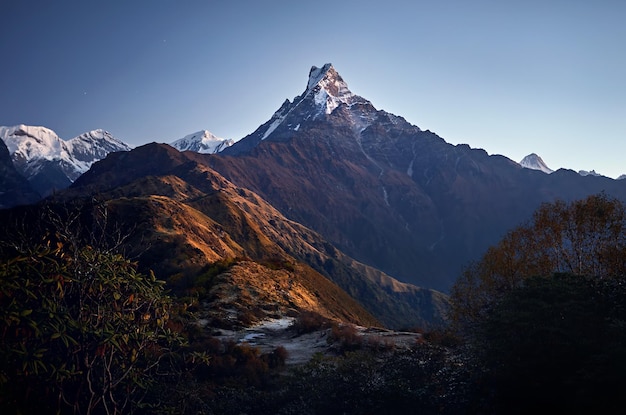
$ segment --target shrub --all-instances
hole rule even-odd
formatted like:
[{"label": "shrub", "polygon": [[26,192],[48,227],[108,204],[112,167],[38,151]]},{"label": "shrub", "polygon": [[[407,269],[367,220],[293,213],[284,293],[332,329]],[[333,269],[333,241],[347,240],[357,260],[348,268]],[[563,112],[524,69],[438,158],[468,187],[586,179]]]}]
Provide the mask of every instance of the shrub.
[{"label": "shrub", "polygon": [[327,318],[314,311],[301,311],[295,320],[292,326],[298,334],[304,334],[328,328],[331,326],[331,321]]},{"label": "shrub", "polygon": [[288,356],[288,352],[286,348],[282,346],[278,346],[278,347],[268,354],[264,355],[268,364],[270,369],[281,368],[285,366],[285,363]]},{"label": "shrub", "polygon": [[181,339],[165,327],[170,315],[171,301],[164,293],[163,284],[152,275],[147,276],[137,273],[134,265],[119,255],[99,251],[91,247],[71,248],[59,242],[56,246],[40,245],[20,253],[4,249],[0,266],[0,404],[3,408],[18,412],[59,411],[71,408],[78,413],[110,410],[119,411],[142,402],[146,391],[157,379],[159,365],[176,345],[181,345]]},{"label": "shrub", "polygon": [[363,338],[359,334],[356,326],[349,324],[333,324],[331,330],[328,340],[332,343],[334,342],[339,343],[339,348],[341,352],[352,351],[362,348],[364,344]]}]

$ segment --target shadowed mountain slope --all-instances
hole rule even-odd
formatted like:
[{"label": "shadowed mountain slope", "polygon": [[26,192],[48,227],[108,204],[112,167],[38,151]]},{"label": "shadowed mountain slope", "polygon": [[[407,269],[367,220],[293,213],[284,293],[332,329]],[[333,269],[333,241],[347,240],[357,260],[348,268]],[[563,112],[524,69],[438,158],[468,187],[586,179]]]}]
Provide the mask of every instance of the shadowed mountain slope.
[{"label": "shadowed mountain slope", "polygon": [[[339,251],[317,233],[287,218],[255,193],[235,185],[204,164],[205,156],[189,152],[182,153],[164,144],[150,144],[125,153],[114,153],[96,164],[60,197],[68,199],[89,195],[119,207],[119,219],[146,230],[139,232],[144,240],[149,240],[152,247],[142,254],[157,269],[162,269],[165,274],[200,272],[207,265],[216,260],[215,250],[199,246],[205,243],[210,247],[222,246],[218,242],[209,240],[216,235],[225,234],[235,245],[222,241],[230,250],[219,258],[249,258],[257,262],[307,264],[311,272],[330,279],[361,304],[381,322],[391,327],[423,326],[442,322],[447,301],[445,296],[437,292],[402,283],[375,269],[358,262]],[[189,209],[205,216],[212,222],[212,236],[204,241],[197,234],[198,227],[183,226],[184,222],[195,216]],[[176,246],[194,246],[184,256]],[[170,229],[156,238],[151,233],[156,229]],[[168,208],[162,207],[155,211],[145,211],[167,201]],[[178,258],[180,267],[171,267],[171,256]],[[164,240],[172,247],[164,249]],[[138,241],[135,245],[146,245]]]},{"label": "shadowed mountain slope", "polygon": [[13,206],[32,203],[36,202],[39,198],[38,194],[31,186],[27,179],[20,174],[15,167],[11,159],[8,149],[2,140],[0,140],[0,209],[8,208]]},{"label": "shadowed mountain slope", "polygon": [[402,118],[374,108],[370,102],[350,92],[345,82],[330,64],[320,68],[312,68],[305,92],[291,101],[287,100],[267,123],[218,155],[206,155],[203,162],[237,185],[254,191],[291,219],[318,232],[339,249],[357,260],[375,267],[403,281],[425,287],[447,291],[469,261],[478,259],[490,245],[494,244],[510,229],[525,221],[541,203],[558,198],[568,200],[583,198],[594,193],[604,192],[626,201],[626,183],[602,177],[583,177],[571,171],[561,170],[549,175],[524,168],[510,159],[464,145],[450,145],[435,134],[412,125]]}]

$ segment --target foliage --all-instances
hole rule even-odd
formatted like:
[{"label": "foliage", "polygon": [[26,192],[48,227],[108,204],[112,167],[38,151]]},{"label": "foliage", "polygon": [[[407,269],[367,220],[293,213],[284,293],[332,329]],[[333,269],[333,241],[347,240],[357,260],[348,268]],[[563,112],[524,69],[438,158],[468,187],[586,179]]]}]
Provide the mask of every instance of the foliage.
[{"label": "foliage", "polygon": [[[285,361],[287,357],[287,350],[281,346],[270,352],[262,353],[260,349],[245,343],[237,344],[232,341],[224,341],[209,336],[202,341],[196,341],[191,347],[195,350],[205,351],[210,358],[210,365],[197,365],[184,372],[188,377],[184,382],[183,388],[178,392],[176,397],[187,396],[186,402],[171,401],[178,403],[174,413],[236,414],[247,413],[272,414],[276,411],[268,409],[275,393],[280,387],[280,378],[285,368]],[[169,397],[173,394],[165,392]]]},{"label": "foliage", "polygon": [[480,412],[490,413],[589,412],[602,408],[607,413],[615,413],[626,404],[621,392],[626,385],[626,227],[626,207],[619,201],[600,194],[567,204],[561,201],[542,205],[534,214],[530,222],[509,232],[498,245],[489,249],[482,259],[468,268],[454,286],[451,295],[452,316],[456,326],[469,342],[473,384],[477,387],[472,404]]},{"label": "foliage", "polygon": [[403,413],[438,414],[459,414],[465,411],[468,393],[468,368],[462,361],[460,356],[446,349],[428,345],[424,345],[412,350],[399,350],[384,352],[356,351],[337,357],[328,357],[318,354],[308,363],[285,371],[281,377],[275,378],[263,388],[238,388],[226,386],[216,390],[215,395],[207,398],[208,405],[215,413],[233,415],[244,413],[251,415],[326,414],[396,414]]},{"label": "foliage", "polygon": [[466,368],[458,361],[456,356],[445,349],[427,345],[423,345],[412,350],[401,350],[383,353],[374,353],[362,351],[348,353],[345,357],[327,358],[319,356],[306,365],[296,370],[288,380],[283,399],[283,404],[279,413],[341,414],[348,413],[352,414],[443,413],[459,413],[464,406],[467,385],[464,382]]},{"label": "foliage", "polygon": [[216,277],[220,274],[228,270],[238,263],[242,259],[238,258],[226,258],[206,265],[199,271],[197,275],[186,275],[183,273],[177,273],[168,277],[167,282],[172,291],[179,296],[187,296],[196,297],[200,300],[206,299],[210,290],[215,283]]},{"label": "foliage", "polygon": [[137,410],[145,401],[146,393],[166,367],[171,368],[172,348],[181,345],[181,338],[167,328],[172,302],[164,293],[163,284],[152,275],[146,276],[137,272],[135,266],[121,255],[82,244],[78,239],[69,240],[59,231],[51,237],[47,237],[39,244],[26,244],[19,248],[2,246],[0,261],[0,406],[5,410],[28,413],[65,411],[77,413],[117,413]]},{"label": "foliage", "polygon": [[480,324],[475,351],[484,373],[479,377],[485,389],[479,396],[492,396],[491,402],[484,402],[492,413],[533,413],[543,411],[554,413],[570,413],[593,412],[601,408],[607,413],[622,413],[626,400],[622,392],[626,386],[626,285],[613,281],[557,273],[551,278],[529,278],[523,286],[509,291],[486,320]]},{"label": "foliage", "polygon": [[302,310],[294,321],[292,327],[298,335],[309,333],[327,328],[331,326],[331,320],[314,311],[306,310]]},{"label": "foliage", "polygon": [[592,275],[601,278],[624,278],[626,274],[626,209],[621,202],[601,194],[567,204],[561,201],[542,205],[534,214],[530,222],[507,233],[499,244],[489,249],[480,261],[469,266],[451,289],[451,317],[462,327],[471,328],[474,323],[485,319],[493,306],[504,294],[521,285],[526,278],[537,276],[549,276],[555,273],[570,273],[578,275]]},{"label": "foliage", "polygon": [[364,341],[358,332],[357,328],[351,324],[341,324],[333,323],[327,340],[331,343],[337,343],[341,352],[354,351],[363,348],[364,344]]},{"label": "foliage", "polygon": [[259,261],[259,263],[270,269],[275,270],[285,270],[293,272],[296,270],[294,263],[283,259],[277,258],[268,258],[263,260]]}]

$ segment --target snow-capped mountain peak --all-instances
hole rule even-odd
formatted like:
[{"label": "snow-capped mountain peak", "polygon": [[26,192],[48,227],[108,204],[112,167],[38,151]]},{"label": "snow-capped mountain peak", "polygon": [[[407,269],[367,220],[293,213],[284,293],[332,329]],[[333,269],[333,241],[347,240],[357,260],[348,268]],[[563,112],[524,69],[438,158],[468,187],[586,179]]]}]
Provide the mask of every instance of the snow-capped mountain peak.
[{"label": "snow-capped mountain peak", "polygon": [[54,158],[63,151],[62,141],[55,132],[47,128],[39,126],[28,126],[23,124],[15,126],[6,126],[0,127],[0,137],[5,143],[15,163],[25,163],[34,159],[45,159],[50,160]]},{"label": "snow-capped mountain peak", "polygon": [[418,127],[411,125],[401,117],[396,116],[375,108],[370,101],[351,92],[347,84],[331,64],[327,63],[321,67],[311,66],[305,91],[291,101],[287,98],[280,107],[267,122],[263,124],[252,133],[237,142],[232,146],[225,150],[225,154],[240,154],[250,151],[265,140],[282,142],[299,137],[303,131],[307,131],[312,125],[334,120],[339,123],[350,126],[351,132],[344,137],[346,143],[355,141],[360,147],[362,135],[376,120],[380,120],[386,128],[407,128],[413,131],[421,131]]},{"label": "snow-capped mountain peak", "polygon": [[320,112],[329,114],[341,104],[351,105],[357,103],[368,103],[370,102],[352,93],[347,84],[335,69],[332,64],[328,63],[320,68],[313,66],[310,71],[307,85],[307,89],[304,94],[304,97],[313,94],[315,104],[320,108]]},{"label": "snow-capped mountain peak", "polygon": [[[331,64],[327,63],[321,67],[312,66],[310,70],[306,90],[291,101],[287,99],[273,115],[269,121],[260,127],[251,135],[254,142],[265,140],[277,130],[280,126],[285,127],[290,131],[295,132],[300,129],[302,122],[312,121],[333,113],[339,107],[345,104],[351,112],[356,103],[370,106],[373,111],[375,110],[369,101],[351,92],[347,84]],[[364,129],[367,122],[361,111],[356,110],[354,115],[355,125],[359,124],[359,129]]]},{"label": "snow-capped mountain peak", "polygon": [[113,143],[119,145],[127,146],[126,144],[116,138],[109,132],[102,129],[96,129],[82,134],[67,141],[70,142],[79,142],[77,141],[86,142],[102,142]]},{"label": "snow-capped mountain peak", "polygon": [[594,170],[589,171],[583,170],[579,170],[578,173],[579,175],[584,176],[594,176],[599,177],[603,175],[599,173],[598,173]]},{"label": "snow-capped mountain peak", "polygon": [[127,151],[132,150],[130,146],[114,137],[110,132],[101,129],[97,129],[82,134],[69,140],[64,142],[66,150],[76,162],[74,163],[81,174],[88,169],[94,162],[105,158],[108,153],[119,151]]},{"label": "snow-capped mountain peak", "polygon": [[309,77],[307,87],[307,91],[311,90],[315,86],[322,80],[331,69],[336,72],[332,64],[328,63],[323,66],[319,68],[315,66],[312,66],[309,73]]},{"label": "snow-capped mountain peak", "polygon": [[194,151],[200,153],[212,154],[217,153],[230,146],[234,143],[234,140],[221,138],[216,136],[207,130],[201,130],[174,141],[169,144],[180,151]]},{"label": "snow-capped mountain peak", "polygon": [[335,69],[332,64],[328,63],[320,68],[312,66],[309,73],[309,77],[305,94],[315,90],[319,85],[319,89],[325,90],[328,95],[338,98],[348,98],[354,96],[354,95],[349,89],[347,84]]},{"label": "snow-capped mountain peak", "polygon": [[112,136],[109,132],[102,130],[94,130],[83,134],[66,141],[62,139],[53,131],[47,128],[38,126],[17,125],[17,126],[0,127],[0,138],[5,142],[14,165],[23,176],[27,178],[40,194],[45,195],[54,189],[65,188],[90,168],[93,163],[105,157],[108,153],[118,151],[129,151],[131,147]]},{"label": "snow-capped mountain peak", "polygon": [[534,153],[533,154],[528,155],[521,160],[519,164],[525,168],[542,171],[543,172],[549,174],[554,171],[548,167],[541,157]]}]

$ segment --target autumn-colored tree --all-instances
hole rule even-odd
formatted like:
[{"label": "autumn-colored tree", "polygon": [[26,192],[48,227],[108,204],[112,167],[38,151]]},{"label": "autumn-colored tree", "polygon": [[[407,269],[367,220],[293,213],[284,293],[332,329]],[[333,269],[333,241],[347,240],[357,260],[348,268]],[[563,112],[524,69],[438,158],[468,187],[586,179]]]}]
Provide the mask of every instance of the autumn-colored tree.
[{"label": "autumn-colored tree", "polygon": [[622,202],[601,194],[589,196],[585,199],[568,203],[561,201],[543,204],[534,214],[529,222],[507,233],[500,243],[488,250],[482,259],[468,267],[454,285],[451,291],[451,316],[455,322],[466,328],[476,322],[484,319],[494,304],[506,293],[519,286],[529,277],[542,276],[548,277],[556,273],[593,276],[599,278],[626,278],[626,208]]}]

